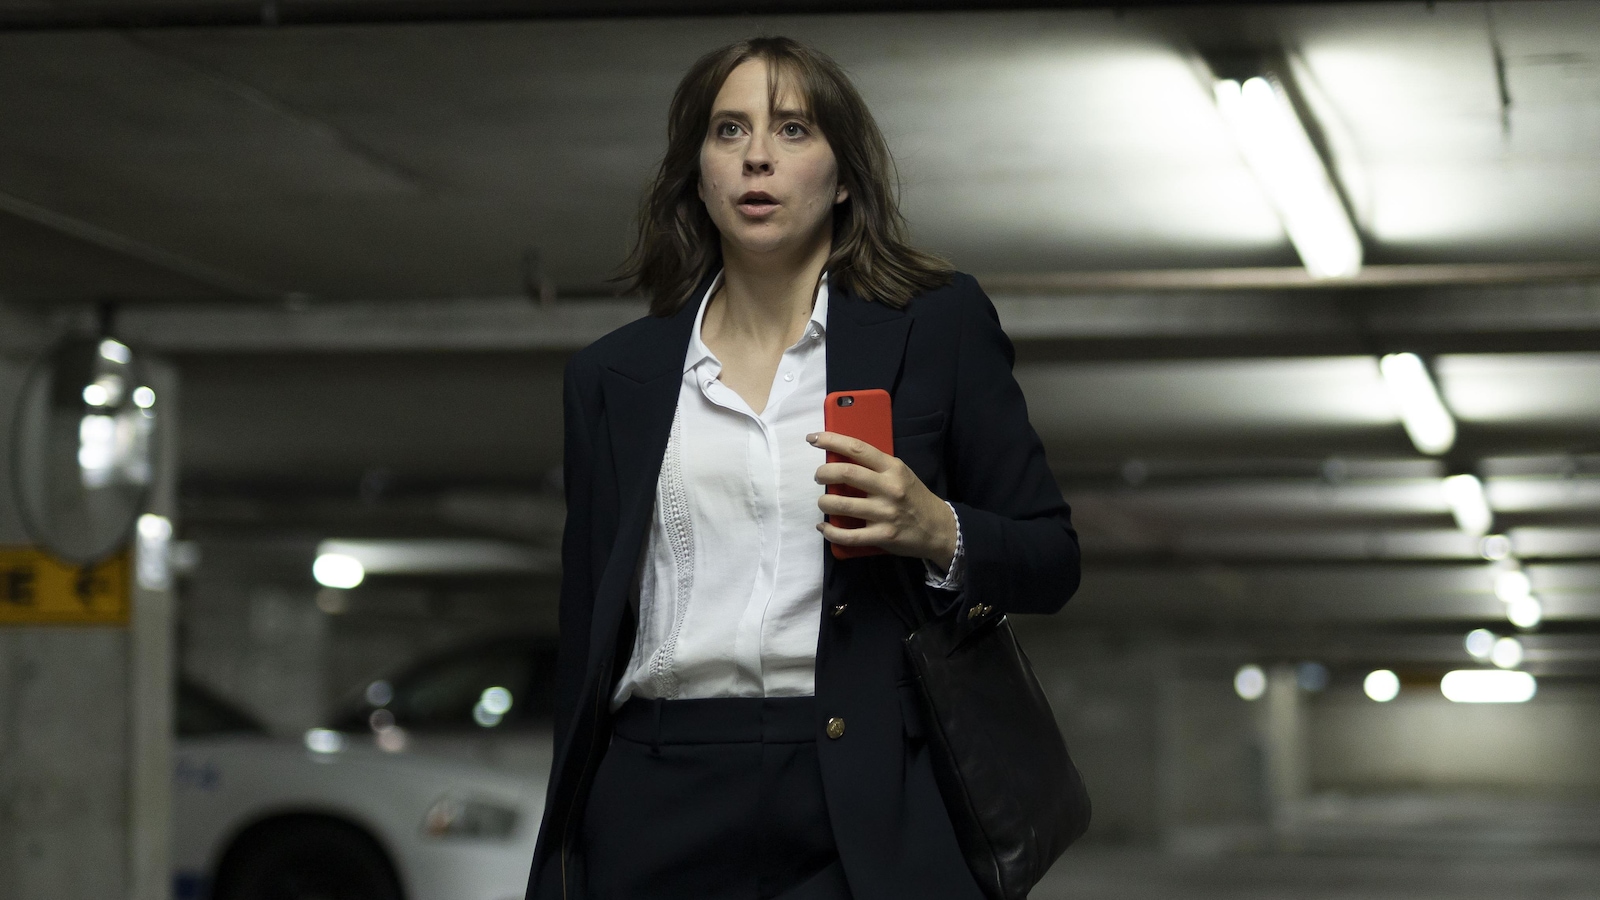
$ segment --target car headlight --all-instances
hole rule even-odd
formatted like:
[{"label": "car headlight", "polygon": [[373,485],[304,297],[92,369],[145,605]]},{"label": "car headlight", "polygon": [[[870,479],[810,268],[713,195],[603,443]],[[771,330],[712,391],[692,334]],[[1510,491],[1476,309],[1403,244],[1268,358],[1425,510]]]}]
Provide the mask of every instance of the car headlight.
[{"label": "car headlight", "polygon": [[432,837],[444,838],[449,837],[499,839],[510,837],[515,831],[519,816],[516,809],[493,802],[447,795],[435,802],[426,813],[423,824],[424,833]]}]

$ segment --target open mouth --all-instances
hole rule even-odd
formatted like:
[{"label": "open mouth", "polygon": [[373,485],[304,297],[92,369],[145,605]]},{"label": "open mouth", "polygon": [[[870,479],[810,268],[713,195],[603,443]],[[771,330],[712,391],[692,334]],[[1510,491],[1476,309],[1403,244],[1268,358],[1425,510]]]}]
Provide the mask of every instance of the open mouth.
[{"label": "open mouth", "polygon": [[777,199],[764,192],[748,192],[739,198],[737,205],[741,210],[752,213],[759,213],[769,211],[778,205]]}]

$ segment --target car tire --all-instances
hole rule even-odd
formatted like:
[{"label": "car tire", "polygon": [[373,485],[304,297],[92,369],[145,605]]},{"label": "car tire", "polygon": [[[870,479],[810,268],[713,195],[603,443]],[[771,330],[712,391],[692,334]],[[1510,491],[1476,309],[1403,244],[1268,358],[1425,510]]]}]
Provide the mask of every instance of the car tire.
[{"label": "car tire", "polygon": [[250,829],[228,853],[218,873],[212,900],[404,900],[396,873],[383,849],[363,830],[336,820],[306,817],[280,821]]}]

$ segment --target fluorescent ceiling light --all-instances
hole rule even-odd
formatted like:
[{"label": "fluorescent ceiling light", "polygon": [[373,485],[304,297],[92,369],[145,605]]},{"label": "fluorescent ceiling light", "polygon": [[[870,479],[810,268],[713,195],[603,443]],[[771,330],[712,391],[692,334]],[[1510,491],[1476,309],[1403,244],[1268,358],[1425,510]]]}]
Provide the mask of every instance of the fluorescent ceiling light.
[{"label": "fluorescent ceiling light", "polygon": [[1519,628],[1528,629],[1537,627],[1542,620],[1542,605],[1537,598],[1530,596],[1515,600],[1507,605],[1507,617],[1509,622]]},{"label": "fluorescent ceiling light", "polygon": [[1524,658],[1524,650],[1520,641],[1513,637],[1502,637],[1495,641],[1489,660],[1500,669],[1513,669],[1520,665]]},{"label": "fluorescent ceiling light", "polygon": [[1449,701],[1463,703],[1505,703],[1526,702],[1536,694],[1536,681],[1533,676],[1525,672],[1496,670],[1455,670],[1446,674],[1441,681],[1441,692]]},{"label": "fluorescent ceiling light", "polygon": [[1385,703],[1397,698],[1401,686],[1398,677],[1392,670],[1384,669],[1371,671],[1363,680],[1363,690],[1369,698],[1377,702]]},{"label": "fluorescent ceiling light", "polygon": [[1499,534],[1485,536],[1480,540],[1479,553],[1485,560],[1496,561],[1507,559],[1510,555],[1512,550],[1512,542],[1508,536]]},{"label": "fluorescent ceiling light", "polygon": [[1289,237],[1309,273],[1316,278],[1348,277],[1359,273],[1363,257],[1360,240],[1324,164],[1281,87],[1264,77],[1254,77],[1243,82],[1222,79],[1214,85],[1215,98],[1240,150],[1278,212]]},{"label": "fluorescent ceiling light", "polygon": [[1456,437],[1456,426],[1425,366],[1417,355],[1412,353],[1394,353],[1380,358],[1380,370],[1386,387],[1409,436],[1419,451],[1431,455],[1442,454],[1450,449]]},{"label": "fluorescent ceiling light", "polygon": [[337,553],[320,553],[315,560],[312,568],[315,581],[328,588],[348,589],[356,587],[365,579],[365,569],[360,561],[348,555]]},{"label": "fluorescent ceiling light", "polygon": [[1444,478],[1441,484],[1445,499],[1459,528],[1465,532],[1476,536],[1486,534],[1493,524],[1493,514],[1490,508],[1480,480],[1472,474],[1459,474]]},{"label": "fluorescent ceiling light", "polygon": [[419,539],[331,539],[322,541],[317,548],[319,559],[332,555],[351,559],[368,575],[477,575],[542,573],[559,571],[559,558],[555,551],[502,540],[470,538],[423,538]]},{"label": "fluorescent ceiling light", "polygon": [[1237,694],[1244,700],[1253,701],[1260,698],[1266,690],[1267,684],[1266,675],[1259,665],[1247,664],[1238,669],[1234,681],[1234,687]]},{"label": "fluorescent ceiling light", "polygon": [[1510,604],[1530,597],[1532,592],[1531,581],[1526,573],[1519,569],[1508,569],[1494,573],[1494,589],[1497,596],[1501,601]]},{"label": "fluorescent ceiling light", "polygon": [[1496,636],[1489,629],[1478,628],[1468,633],[1465,640],[1465,645],[1468,652],[1472,657],[1481,661],[1487,661],[1491,656]]}]

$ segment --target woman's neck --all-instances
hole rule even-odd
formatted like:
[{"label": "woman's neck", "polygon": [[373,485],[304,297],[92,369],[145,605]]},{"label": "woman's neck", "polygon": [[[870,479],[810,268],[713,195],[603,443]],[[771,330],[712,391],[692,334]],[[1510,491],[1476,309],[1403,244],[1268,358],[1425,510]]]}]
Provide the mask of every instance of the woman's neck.
[{"label": "woman's neck", "polygon": [[722,282],[705,317],[704,329],[722,339],[754,342],[757,346],[786,347],[798,340],[811,316],[818,284],[831,249],[830,234],[803,253],[781,258],[764,256],[756,258],[724,244]]}]

